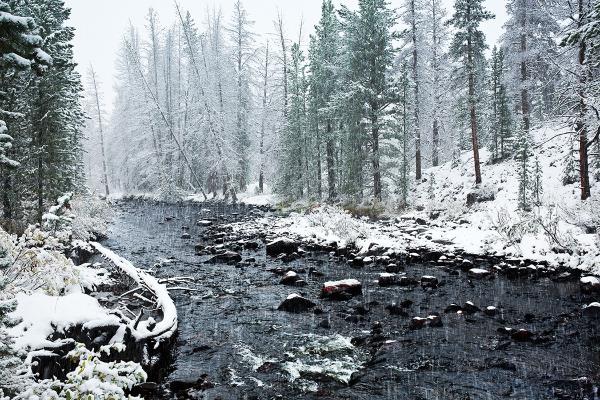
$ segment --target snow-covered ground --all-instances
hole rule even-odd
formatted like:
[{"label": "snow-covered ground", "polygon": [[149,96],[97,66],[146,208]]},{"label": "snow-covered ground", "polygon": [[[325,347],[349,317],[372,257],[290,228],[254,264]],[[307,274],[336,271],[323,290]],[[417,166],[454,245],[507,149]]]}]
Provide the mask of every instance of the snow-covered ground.
[{"label": "snow-covered ground", "polygon": [[[438,211],[440,220],[434,222],[440,227],[431,229],[430,233],[434,239],[450,240],[458,247],[473,253],[491,253],[554,262],[563,262],[573,267],[579,267],[596,271],[600,270],[600,236],[596,233],[587,233],[589,228],[597,226],[600,216],[600,202],[594,198],[581,202],[578,183],[563,185],[563,175],[568,154],[573,150],[566,145],[570,128],[548,125],[532,132],[532,163],[537,156],[542,170],[542,205],[527,213],[518,209],[519,183],[517,161],[509,160],[495,164],[490,163],[490,153],[485,150],[481,151],[483,184],[476,190],[474,183],[472,154],[464,153],[459,166],[454,169],[448,164],[428,169],[424,175],[427,180],[414,187],[413,206],[424,210],[421,215],[430,216]],[[467,194],[477,190],[494,194],[494,200],[476,204],[466,207]],[[594,193],[600,186],[592,178],[592,193],[600,197],[600,193]]]},{"label": "snow-covered ground", "polygon": [[[563,185],[562,180],[565,161],[571,149],[565,146],[569,128],[548,126],[532,132],[532,163],[537,155],[541,166],[543,187],[542,204],[528,212],[519,210],[518,203],[519,182],[517,162],[512,160],[491,164],[488,150],[481,150],[483,184],[477,188],[474,183],[472,155],[469,151],[464,153],[458,166],[453,168],[450,163],[425,170],[423,182],[411,187],[411,209],[403,214],[391,214],[393,222],[386,224],[355,218],[338,207],[323,206],[292,214],[285,218],[266,218],[257,222],[257,226],[275,235],[289,235],[321,243],[353,244],[364,251],[374,244],[398,251],[421,247],[453,252],[458,249],[474,254],[491,254],[566,265],[600,274],[600,238],[598,233],[588,233],[589,227],[597,226],[600,216],[600,202],[593,198],[581,203],[578,184]],[[493,200],[467,206],[467,194],[477,191],[493,194]],[[593,183],[592,193],[600,187]],[[240,230],[253,228],[237,226]]]}]

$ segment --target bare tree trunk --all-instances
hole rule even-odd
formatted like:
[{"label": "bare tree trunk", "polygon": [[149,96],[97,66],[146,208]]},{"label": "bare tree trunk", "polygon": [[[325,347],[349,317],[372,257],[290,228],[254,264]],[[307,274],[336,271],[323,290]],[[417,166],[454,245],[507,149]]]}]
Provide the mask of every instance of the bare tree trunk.
[{"label": "bare tree trunk", "polygon": [[104,137],[103,129],[102,112],[100,102],[96,76],[93,66],[90,66],[90,72],[94,89],[94,93],[96,109],[98,120],[98,128],[100,140],[101,153],[102,165],[102,173],[105,192],[106,197],[110,195],[107,172],[107,166],[105,150]]},{"label": "bare tree trunk", "polygon": [[260,138],[259,151],[260,155],[259,178],[259,193],[264,193],[264,177],[265,161],[264,156],[265,152],[264,148],[264,144],[266,129],[267,107],[268,82],[269,56],[269,42],[267,41],[266,47],[264,68],[263,73],[263,88],[262,105],[263,109],[262,112],[261,125]]},{"label": "bare tree trunk", "polygon": [[527,85],[528,73],[528,67],[526,57],[524,56],[527,51],[527,37],[526,33],[527,25],[527,6],[525,0],[520,0],[523,2],[522,9],[522,19],[521,24],[522,32],[520,36],[521,64],[520,62],[521,78],[521,104],[523,123],[524,134],[529,136],[530,124],[530,114],[529,97]]},{"label": "bare tree trunk", "polygon": [[288,73],[287,54],[287,49],[285,41],[285,37],[284,33],[283,22],[281,14],[279,14],[278,17],[277,24],[280,41],[281,44],[283,68],[283,75],[282,79],[284,94],[284,110],[283,108],[284,117],[287,117],[288,103],[288,86],[287,77]]},{"label": "bare tree trunk", "polygon": [[[587,136],[587,128],[585,120],[587,109],[585,96],[586,76],[585,70],[586,66],[586,44],[585,40],[580,40],[578,52],[578,60],[580,71],[578,95],[579,95],[578,115],[576,123],[576,130],[579,136],[579,166],[580,174],[581,200],[585,200],[591,196],[589,173],[588,143]],[[582,26],[584,22],[584,0],[578,0],[579,16],[578,25]]]},{"label": "bare tree trunk", "polygon": [[336,187],[335,162],[335,146],[333,137],[332,126],[331,120],[327,120],[327,134],[326,153],[326,157],[328,177],[328,200],[331,201],[335,200],[337,196]]},{"label": "bare tree trunk", "polygon": [[[475,69],[473,55],[472,37],[473,35],[472,28],[469,28],[467,35],[467,43],[468,83],[470,114],[471,135],[474,161],[475,178],[476,184],[481,184],[482,182],[480,167],[480,162],[478,140],[477,113],[476,110],[475,87]],[[469,15],[467,20],[471,20]],[[470,13],[470,9],[467,10]]]},{"label": "bare tree trunk", "polygon": [[439,84],[440,80],[438,45],[439,45],[438,28],[438,5],[437,0],[432,0],[432,33],[433,53],[432,57],[433,63],[433,99],[434,103],[433,108],[432,148],[432,164],[434,167],[439,165],[439,132],[438,109],[440,102]]},{"label": "bare tree trunk", "polygon": [[419,84],[418,61],[417,32],[417,24],[416,17],[415,0],[411,0],[410,6],[411,18],[411,25],[413,48],[413,63],[412,68],[414,84],[414,125],[415,147],[415,176],[417,181],[422,179],[421,141],[420,122],[420,104],[419,100],[420,90]]},{"label": "bare tree trunk", "polygon": [[379,109],[377,105],[372,106],[371,124],[372,154],[373,182],[373,188],[374,198],[379,201],[382,201],[382,196],[381,177],[380,166],[379,143],[379,134],[378,117],[375,110]]}]

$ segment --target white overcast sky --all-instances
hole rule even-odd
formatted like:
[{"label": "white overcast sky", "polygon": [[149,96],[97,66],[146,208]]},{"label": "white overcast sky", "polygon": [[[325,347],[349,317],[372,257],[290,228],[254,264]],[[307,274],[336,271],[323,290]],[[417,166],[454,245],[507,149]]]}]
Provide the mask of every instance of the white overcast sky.
[{"label": "white overcast sky", "polygon": [[[93,65],[102,82],[102,89],[105,95],[105,104],[111,109],[114,93],[114,78],[115,60],[124,32],[130,23],[140,28],[144,28],[146,15],[150,6],[157,11],[161,25],[166,26],[175,22],[176,16],[173,0],[65,0],[67,6],[72,9],[70,24],[76,28],[75,47],[75,58],[80,67],[80,73],[85,74],[89,65]],[[251,20],[255,21],[254,29],[256,33],[264,37],[274,32],[273,22],[280,11],[283,17],[287,36],[296,40],[301,20],[303,22],[304,42],[307,42],[307,35],[311,33],[320,16],[321,0],[243,0],[244,6],[247,10]],[[225,17],[225,21],[229,22],[233,0],[179,0],[180,7],[185,10],[189,10],[198,24],[205,22],[206,11],[215,7],[221,7]],[[485,0],[485,7],[497,16],[494,20],[486,22],[483,28],[489,44],[495,43],[501,34],[501,28],[506,18],[505,0]],[[358,0],[334,0],[336,4],[344,3],[350,8],[354,8]],[[404,0],[390,0],[392,7],[400,8]],[[451,13],[454,0],[445,0],[447,11]]]}]

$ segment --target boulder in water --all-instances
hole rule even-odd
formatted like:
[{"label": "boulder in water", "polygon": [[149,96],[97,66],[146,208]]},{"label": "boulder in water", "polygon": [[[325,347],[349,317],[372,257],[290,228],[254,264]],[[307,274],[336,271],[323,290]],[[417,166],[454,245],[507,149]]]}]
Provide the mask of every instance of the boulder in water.
[{"label": "boulder in water", "polygon": [[238,262],[242,260],[242,256],[239,253],[231,251],[226,251],[224,252],[216,255],[207,260],[207,263],[220,263],[233,264]]},{"label": "boulder in water", "polygon": [[315,303],[310,300],[305,298],[298,294],[291,294],[282,302],[278,308],[278,310],[283,311],[294,313],[299,313],[307,311],[315,307],[317,303]]},{"label": "boulder in water", "polygon": [[600,318],[600,303],[598,302],[593,302],[583,308],[583,315],[592,318]]},{"label": "boulder in water", "polygon": [[325,282],[322,288],[321,293],[321,298],[327,298],[333,300],[348,300],[354,296],[362,294],[362,283],[355,279],[345,279],[345,280]]},{"label": "boulder in water", "polygon": [[299,244],[297,241],[287,238],[280,238],[269,242],[266,246],[266,251],[268,255],[273,256],[277,256],[282,253],[287,254],[291,254],[297,252],[299,248]]}]

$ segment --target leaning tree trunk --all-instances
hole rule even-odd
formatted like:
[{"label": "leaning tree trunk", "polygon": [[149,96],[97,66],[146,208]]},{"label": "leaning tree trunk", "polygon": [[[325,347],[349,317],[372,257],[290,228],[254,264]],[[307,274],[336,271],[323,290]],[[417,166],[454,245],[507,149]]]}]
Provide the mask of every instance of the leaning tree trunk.
[{"label": "leaning tree trunk", "polygon": [[102,117],[98,90],[95,72],[91,67],[91,72],[92,82],[94,86],[94,92],[96,109],[98,117],[98,125],[100,141],[101,149],[102,166],[103,180],[105,191],[105,195],[109,197],[109,189],[107,173],[107,164],[106,160],[104,139]]}]

